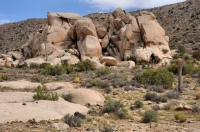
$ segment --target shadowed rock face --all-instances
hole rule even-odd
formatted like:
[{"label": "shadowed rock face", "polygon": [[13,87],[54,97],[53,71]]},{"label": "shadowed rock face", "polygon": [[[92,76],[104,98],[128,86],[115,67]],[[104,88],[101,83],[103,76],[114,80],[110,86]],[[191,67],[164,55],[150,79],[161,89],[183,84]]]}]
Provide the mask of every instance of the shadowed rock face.
[{"label": "shadowed rock face", "polygon": [[[117,8],[106,18],[102,24],[98,25],[94,25],[93,21],[90,18],[82,17],[80,15],[73,13],[52,13],[48,12],[48,21],[46,26],[41,30],[31,35],[29,41],[21,47],[21,54],[23,55],[22,59],[16,59],[22,62],[18,64],[21,64],[27,59],[34,58],[42,59],[54,65],[58,63],[59,65],[63,61],[59,58],[66,58],[69,62],[69,58],[76,57],[82,60],[88,59],[92,59],[98,62],[105,62],[100,59],[107,57],[112,57],[113,65],[117,66],[119,62],[127,60],[127,57],[135,57],[138,64],[139,63],[151,63],[153,58],[158,63],[169,63],[169,59],[171,59],[169,46],[168,45],[169,37],[165,35],[164,29],[160,26],[155,17],[153,13],[145,11],[141,11],[137,17],[133,16],[129,13],[120,8]],[[5,64],[8,65],[16,65],[16,62],[12,64],[12,60],[14,52],[9,56],[2,60],[1,64],[3,65],[5,59],[10,61]],[[112,66],[112,63],[107,62],[108,66]]]}]

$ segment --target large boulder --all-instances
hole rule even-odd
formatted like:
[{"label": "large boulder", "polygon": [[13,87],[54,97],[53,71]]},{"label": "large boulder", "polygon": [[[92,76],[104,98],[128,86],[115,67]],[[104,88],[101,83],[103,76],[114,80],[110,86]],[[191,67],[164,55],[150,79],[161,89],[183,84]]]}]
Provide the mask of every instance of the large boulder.
[{"label": "large boulder", "polygon": [[28,59],[24,61],[24,65],[25,64],[29,67],[33,66],[31,65],[38,66],[46,61],[43,60],[45,59],[39,58],[30,58],[32,59]]},{"label": "large boulder", "polygon": [[101,58],[102,56],[102,49],[99,42],[98,38],[90,35],[87,35],[84,40],[80,42],[79,40],[78,44],[78,48],[81,55],[82,56],[92,57],[96,57]]},{"label": "large boulder", "polygon": [[92,36],[97,37],[96,29],[94,23],[93,25],[93,21],[89,18],[83,17],[79,19],[75,22],[75,30],[77,35],[77,39],[80,40],[84,40],[87,35],[88,35]]},{"label": "large boulder", "polygon": [[54,90],[66,88],[74,88],[74,86],[68,82],[49,82],[51,83],[47,83],[43,84],[47,87],[47,90]]},{"label": "large boulder", "polygon": [[76,89],[72,88],[64,88],[66,89],[61,89],[56,91],[57,93],[61,95],[64,94],[72,94],[73,96],[72,102],[77,103],[83,105],[85,105],[89,103],[91,105],[99,105],[103,106],[105,99],[102,94],[96,91],[90,89],[80,88]]},{"label": "large boulder", "polygon": [[117,66],[119,63],[115,58],[111,57],[102,57],[101,62],[102,63],[104,63],[108,66]]}]

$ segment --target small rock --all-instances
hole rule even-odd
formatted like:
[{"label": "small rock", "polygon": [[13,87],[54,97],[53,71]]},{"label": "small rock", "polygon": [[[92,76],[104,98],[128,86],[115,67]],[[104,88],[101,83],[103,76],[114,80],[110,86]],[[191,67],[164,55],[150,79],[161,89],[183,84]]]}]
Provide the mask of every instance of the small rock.
[{"label": "small rock", "polygon": [[61,131],[65,131],[69,129],[69,125],[64,123],[58,122],[60,123],[55,123],[51,125],[55,128],[57,129],[55,130]]},{"label": "small rock", "polygon": [[23,101],[22,105],[26,106],[26,103],[24,102]]},{"label": "small rock", "polygon": [[131,110],[135,110],[137,108],[135,107],[137,106],[134,105],[130,106],[130,108]]}]

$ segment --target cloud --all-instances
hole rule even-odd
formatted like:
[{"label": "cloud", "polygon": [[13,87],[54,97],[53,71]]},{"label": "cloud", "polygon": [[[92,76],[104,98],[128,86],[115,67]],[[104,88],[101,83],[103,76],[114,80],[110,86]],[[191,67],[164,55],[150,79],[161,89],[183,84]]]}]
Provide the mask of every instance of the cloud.
[{"label": "cloud", "polygon": [[118,7],[120,7],[124,9],[137,8],[151,8],[160,6],[168,4],[174,4],[172,3],[182,2],[186,0],[147,0],[149,1],[145,0],[81,0],[81,1],[89,3],[89,4],[95,8],[98,8],[102,10],[107,10],[114,9]]},{"label": "cloud", "polygon": [[7,23],[10,23],[11,21],[4,19],[0,19],[0,25]]}]

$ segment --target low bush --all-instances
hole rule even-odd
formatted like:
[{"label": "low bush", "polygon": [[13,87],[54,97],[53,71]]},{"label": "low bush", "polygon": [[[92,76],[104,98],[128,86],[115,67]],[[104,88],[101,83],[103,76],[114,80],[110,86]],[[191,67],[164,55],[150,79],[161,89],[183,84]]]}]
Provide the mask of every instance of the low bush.
[{"label": "low bush", "polygon": [[87,59],[87,60],[79,62],[78,63],[74,65],[77,72],[87,71],[91,71],[96,70],[96,68],[91,61]]},{"label": "low bush", "polygon": [[62,98],[67,101],[69,102],[73,102],[72,101],[74,97],[73,95],[69,93],[70,94],[62,94]]},{"label": "low bush", "polygon": [[164,68],[160,68],[156,69],[147,69],[142,73],[137,74],[136,77],[137,81],[142,84],[158,85],[162,85],[165,88],[171,88],[174,81],[174,75],[173,73],[168,71]]},{"label": "low bush", "polygon": [[99,87],[102,83],[103,81],[101,79],[97,78],[93,79],[90,81],[90,83],[91,85]]},{"label": "low bush", "polygon": [[157,105],[153,105],[155,106],[151,106],[152,109],[156,111],[160,110],[160,107]]},{"label": "low bush", "polygon": [[64,116],[63,121],[64,122],[70,126],[71,127],[80,127],[82,123],[82,119],[76,116],[70,115],[68,114]]},{"label": "low bush", "polygon": [[45,89],[47,88],[44,86],[40,87],[42,86],[38,86],[36,90],[36,94],[33,95],[33,99],[38,100],[46,100],[57,101],[58,99],[58,94],[56,93],[47,93]]},{"label": "low bush", "polygon": [[186,115],[179,113],[178,114],[174,114],[174,118],[177,120],[179,120],[181,122],[185,122],[186,121],[188,117]]},{"label": "low bush", "polygon": [[144,100],[149,100],[155,102],[167,102],[168,98],[162,95],[159,96],[155,93],[146,93],[146,95],[144,95]]},{"label": "low bush", "polygon": [[21,64],[23,65],[18,65],[17,68],[19,68],[23,70],[28,70],[30,68],[26,65],[28,64]]},{"label": "low bush", "polygon": [[179,99],[180,97],[180,93],[174,90],[171,90],[167,92],[163,95],[169,99]]},{"label": "low bush", "polygon": [[105,75],[110,75],[111,71],[112,71],[111,68],[110,68],[106,66],[107,67],[98,68],[96,71],[96,75],[99,77]]},{"label": "low bush", "polygon": [[11,78],[9,76],[5,75],[0,75],[0,79],[3,80],[10,80]]},{"label": "low bush", "polygon": [[143,102],[139,100],[136,100],[134,104],[136,107],[137,108],[142,108],[143,106]]},{"label": "low bush", "polygon": [[65,73],[66,73],[66,71],[64,67],[60,65],[56,64],[58,65],[52,66],[51,64],[47,63],[42,63],[39,67],[38,71],[43,74],[48,75],[52,75],[53,76],[57,75],[61,75]]},{"label": "low bush", "polygon": [[200,113],[200,109],[199,105],[193,105],[192,108],[192,112],[195,113]]},{"label": "low bush", "polygon": [[120,118],[121,119],[126,119],[128,114],[126,109],[124,109],[124,106],[120,101],[110,100],[106,102],[102,110],[103,113],[114,113],[116,117]]},{"label": "low bush", "polygon": [[145,111],[144,115],[143,113],[142,122],[145,123],[153,122],[157,121],[157,112],[154,110],[149,110]]}]

